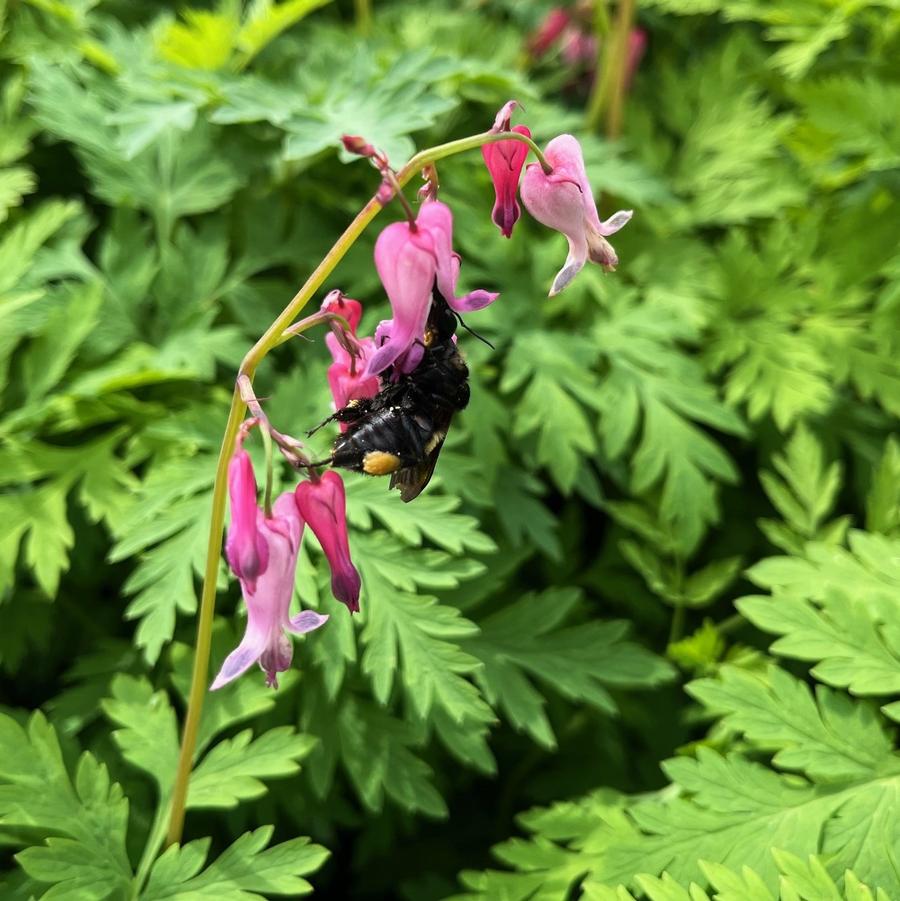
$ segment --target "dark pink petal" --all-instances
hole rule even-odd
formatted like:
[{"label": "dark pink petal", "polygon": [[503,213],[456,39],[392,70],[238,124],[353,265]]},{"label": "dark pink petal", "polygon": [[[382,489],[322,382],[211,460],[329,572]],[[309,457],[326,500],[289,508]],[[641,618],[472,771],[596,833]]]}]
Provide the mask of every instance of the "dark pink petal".
[{"label": "dark pink petal", "polygon": [[[342,409],[350,400],[374,397],[380,389],[381,383],[379,376],[365,374],[367,356],[356,362],[355,372],[351,372],[348,364],[341,362],[332,363],[327,372],[328,381],[336,410]],[[346,423],[340,423],[342,433],[348,427]]]},{"label": "dark pink petal", "polygon": [[308,524],[319,541],[332,570],[332,589],[334,596],[348,606],[351,612],[359,611],[360,575],[351,562],[347,530],[345,492],[342,479],[336,471],[330,470],[325,472],[317,482],[310,481],[300,482],[295,491],[296,503],[302,517]]},{"label": "dark pink petal", "polygon": [[347,321],[352,332],[355,333],[362,316],[362,304],[358,301],[345,296],[341,291],[336,289],[330,292],[324,300],[320,309],[324,312],[330,312],[344,317]]},{"label": "dark pink petal", "polygon": [[[528,153],[528,148],[524,143],[510,140],[483,145],[481,149],[485,163],[491,175],[495,193],[495,202],[492,213],[492,219],[505,237],[510,238],[513,227],[520,216],[520,210],[516,196],[521,171]],[[513,131],[530,137],[530,131],[526,126],[514,126]]]},{"label": "dark pink petal", "polygon": [[228,478],[231,519],[225,545],[226,557],[233,572],[242,580],[253,586],[257,578],[265,571],[268,560],[267,544],[257,530],[257,487],[250,456],[242,447],[238,447],[229,464]]}]

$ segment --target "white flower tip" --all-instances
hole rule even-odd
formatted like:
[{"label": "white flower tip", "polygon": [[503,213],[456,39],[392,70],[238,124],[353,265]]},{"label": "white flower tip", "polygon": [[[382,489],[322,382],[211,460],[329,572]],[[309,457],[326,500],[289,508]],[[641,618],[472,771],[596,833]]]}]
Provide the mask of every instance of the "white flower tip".
[{"label": "white flower tip", "polygon": [[552,297],[557,295],[568,286],[584,265],[576,262],[565,266],[556,276],[549,292],[548,296]]},{"label": "white flower tip", "polygon": [[619,210],[602,223],[601,221],[601,234],[607,236],[615,233],[627,224],[631,219],[633,215],[633,210]]}]

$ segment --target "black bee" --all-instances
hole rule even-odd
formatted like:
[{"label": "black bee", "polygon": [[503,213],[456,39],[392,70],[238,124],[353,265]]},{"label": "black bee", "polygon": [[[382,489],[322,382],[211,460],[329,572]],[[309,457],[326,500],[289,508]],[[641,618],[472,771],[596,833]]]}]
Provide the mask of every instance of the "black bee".
[{"label": "black bee", "polygon": [[391,380],[392,367],[382,373],[383,387],[374,397],[354,400],[327,419],[346,423],[349,428],[334,441],[331,458],[323,463],[372,475],[391,475],[390,488],[399,487],[402,500],[407,503],[417,497],[430,481],[454,413],[465,408],[469,399],[468,369],[454,341],[458,318],[436,290],[423,337],[424,351],[421,363],[410,373]]}]

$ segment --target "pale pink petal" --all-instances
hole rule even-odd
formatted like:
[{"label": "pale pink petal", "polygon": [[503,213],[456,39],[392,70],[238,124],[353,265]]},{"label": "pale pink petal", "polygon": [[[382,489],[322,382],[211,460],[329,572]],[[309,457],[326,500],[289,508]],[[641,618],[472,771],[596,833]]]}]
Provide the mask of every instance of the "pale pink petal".
[{"label": "pale pink petal", "polygon": [[249,625],[244,637],[239,645],[226,659],[210,687],[211,690],[217,690],[230,682],[242,674],[258,660],[265,649],[267,644],[267,636],[260,631],[251,629]]},{"label": "pale pink petal", "polygon": [[312,610],[305,610],[300,613],[289,620],[289,624],[285,627],[290,631],[296,634],[304,634],[319,628],[328,621],[329,616],[317,612]]},{"label": "pale pink petal", "polygon": [[599,230],[600,234],[607,236],[614,234],[627,224],[633,216],[633,210],[620,210],[615,213],[606,220],[601,222]]},{"label": "pale pink petal", "polygon": [[293,655],[293,645],[280,629],[277,633],[272,635],[267,645],[259,659],[260,668],[266,673],[266,685],[277,689],[278,685],[277,674],[290,668]]}]

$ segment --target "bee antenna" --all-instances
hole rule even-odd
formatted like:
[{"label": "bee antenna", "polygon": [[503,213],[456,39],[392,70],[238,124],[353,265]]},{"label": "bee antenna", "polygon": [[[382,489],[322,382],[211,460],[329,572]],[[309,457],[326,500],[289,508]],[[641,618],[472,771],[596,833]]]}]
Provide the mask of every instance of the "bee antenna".
[{"label": "bee antenna", "polygon": [[464,329],[493,350],[495,347],[492,343],[466,324],[461,315],[453,311],[459,323]]}]

